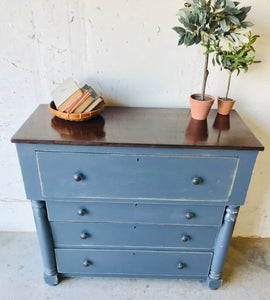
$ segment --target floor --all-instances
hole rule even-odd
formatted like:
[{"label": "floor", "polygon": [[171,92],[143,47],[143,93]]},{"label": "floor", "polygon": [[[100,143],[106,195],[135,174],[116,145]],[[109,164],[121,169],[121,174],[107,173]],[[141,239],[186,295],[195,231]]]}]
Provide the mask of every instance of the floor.
[{"label": "floor", "polygon": [[22,300],[26,299],[37,300],[75,300],[152,300],[174,300],[187,299],[212,300],[233,299],[257,300],[270,299],[270,239],[258,239],[236,238],[232,240],[223,274],[223,285],[219,290],[213,291],[207,289],[203,281],[144,279],[93,278],[74,278],[64,279],[58,286],[52,287],[45,284],[42,278],[42,265],[36,235],[32,233],[0,232],[0,300]]}]

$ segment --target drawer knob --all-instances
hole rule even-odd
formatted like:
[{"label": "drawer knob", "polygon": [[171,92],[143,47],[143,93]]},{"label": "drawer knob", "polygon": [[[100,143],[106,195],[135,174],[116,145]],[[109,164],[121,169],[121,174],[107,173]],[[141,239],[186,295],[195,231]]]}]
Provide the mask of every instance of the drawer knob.
[{"label": "drawer knob", "polygon": [[79,209],[77,213],[79,216],[83,216],[87,214],[89,212],[85,209]]},{"label": "drawer knob", "polygon": [[181,238],[182,243],[183,242],[186,242],[190,240],[190,236],[186,235],[183,235]]},{"label": "drawer knob", "polygon": [[89,234],[84,232],[80,235],[81,240],[82,239],[87,239],[89,236]]},{"label": "drawer knob", "polygon": [[88,267],[92,264],[89,260],[85,260],[83,263],[83,266]]},{"label": "drawer knob", "polygon": [[81,174],[77,173],[73,175],[73,179],[78,182],[82,180],[83,178],[83,176]]},{"label": "drawer knob", "polygon": [[191,212],[187,212],[185,215],[185,218],[189,220],[193,219],[195,216],[195,214]]},{"label": "drawer knob", "polygon": [[192,184],[194,185],[198,185],[202,183],[202,179],[198,177],[196,177],[192,179]]},{"label": "drawer knob", "polygon": [[183,269],[187,266],[183,263],[179,263],[177,267],[179,269]]}]

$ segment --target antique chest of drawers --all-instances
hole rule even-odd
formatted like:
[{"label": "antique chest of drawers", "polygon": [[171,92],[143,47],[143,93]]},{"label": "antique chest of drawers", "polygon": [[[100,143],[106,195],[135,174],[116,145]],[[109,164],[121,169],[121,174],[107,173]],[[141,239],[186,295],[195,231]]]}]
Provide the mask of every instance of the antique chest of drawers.
[{"label": "antique chest of drawers", "polygon": [[47,284],[57,285],[61,277],[84,276],[104,276],[205,279],[208,287],[214,290],[221,285],[221,275],[226,256],[239,208],[244,203],[256,157],[263,147],[242,121],[234,110],[230,116],[220,116],[212,109],[207,121],[197,121],[190,118],[190,111],[186,109],[164,109],[107,107],[102,115],[83,123],[74,123],[58,119],[50,115],[46,105],[40,105],[11,140],[16,144],[25,186],[27,198],[31,200],[44,267],[44,277]]}]

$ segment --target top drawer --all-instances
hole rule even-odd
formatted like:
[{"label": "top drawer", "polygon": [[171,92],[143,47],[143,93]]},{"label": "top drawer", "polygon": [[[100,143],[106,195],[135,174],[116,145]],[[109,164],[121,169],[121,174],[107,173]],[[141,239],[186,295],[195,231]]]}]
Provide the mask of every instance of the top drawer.
[{"label": "top drawer", "polygon": [[[237,158],[231,157],[189,156],[173,156],[139,155],[107,154],[58,152],[37,152],[37,159],[43,196],[61,198],[96,197],[120,199],[136,198],[201,200],[226,201],[228,199],[232,186],[237,165]],[[193,183],[196,178],[202,180],[196,185]]]}]

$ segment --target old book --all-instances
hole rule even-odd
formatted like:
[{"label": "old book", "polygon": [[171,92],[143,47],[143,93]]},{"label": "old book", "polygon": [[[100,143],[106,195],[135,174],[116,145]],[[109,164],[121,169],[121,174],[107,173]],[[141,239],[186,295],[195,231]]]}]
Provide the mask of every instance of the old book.
[{"label": "old book", "polygon": [[88,86],[87,84],[83,86],[83,89],[85,89],[89,91],[91,95],[94,99],[95,100],[96,100],[101,96],[90,86]]},{"label": "old book", "polygon": [[80,105],[74,110],[71,112],[75,114],[76,113],[80,113],[84,112],[84,111],[94,100],[90,94],[89,95],[83,102],[84,103],[80,103],[82,104]]},{"label": "old book", "polygon": [[97,92],[90,86],[87,85],[87,84],[83,86],[84,91],[85,90],[88,90],[91,96],[91,99],[88,99],[81,103],[81,104],[75,107],[77,108],[71,111],[74,113],[76,113],[89,112],[95,108],[100,102],[101,104],[101,98]]},{"label": "old book", "polygon": [[68,78],[63,82],[54,90],[52,91],[51,95],[53,99],[57,109],[61,106],[61,110],[64,110],[62,106],[61,105],[65,102],[68,100],[70,100],[67,102],[71,102],[73,100],[78,98],[81,94],[80,88],[79,87],[75,81],[71,78]]},{"label": "old book", "polygon": [[79,89],[64,101],[58,108],[58,110],[64,112],[71,104],[72,106],[72,103],[78,99],[83,96],[83,92],[79,87]]},{"label": "old book", "polygon": [[100,106],[102,102],[104,106],[105,102],[104,101],[100,96],[99,98],[95,100],[90,104],[88,105],[83,112],[83,113],[87,113],[90,112],[96,108],[100,103]]},{"label": "old book", "polygon": [[90,96],[90,92],[87,90],[83,89],[82,92],[83,92],[82,96],[75,100],[69,107],[65,109],[65,112],[69,113],[73,113],[77,108],[78,107]]}]

